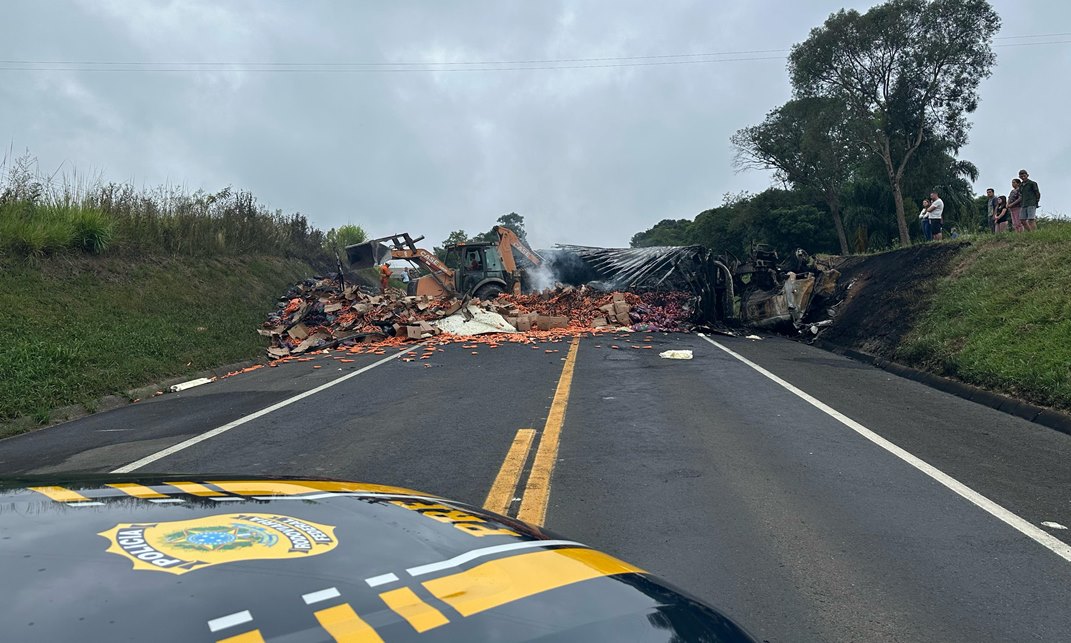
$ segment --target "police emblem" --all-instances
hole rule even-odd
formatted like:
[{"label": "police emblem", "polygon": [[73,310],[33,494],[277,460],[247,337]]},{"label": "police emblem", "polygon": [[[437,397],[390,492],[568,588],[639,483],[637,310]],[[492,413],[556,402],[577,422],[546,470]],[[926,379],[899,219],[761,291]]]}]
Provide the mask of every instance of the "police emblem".
[{"label": "police emblem", "polygon": [[191,520],[142,524],[122,524],[98,534],[111,542],[107,551],[131,559],[134,569],[161,571],[179,574],[214,565],[251,560],[301,558],[328,552],[335,548],[334,527],[276,514],[224,514]]}]

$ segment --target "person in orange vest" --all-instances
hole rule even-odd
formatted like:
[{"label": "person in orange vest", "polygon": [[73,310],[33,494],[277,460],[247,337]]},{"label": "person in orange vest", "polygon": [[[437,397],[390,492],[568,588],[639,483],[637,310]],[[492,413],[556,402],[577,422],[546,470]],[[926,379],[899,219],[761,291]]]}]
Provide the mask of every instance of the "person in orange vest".
[{"label": "person in orange vest", "polygon": [[391,268],[386,264],[382,264],[380,267],[380,274],[381,290],[384,294],[387,292],[389,279],[392,273]]}]

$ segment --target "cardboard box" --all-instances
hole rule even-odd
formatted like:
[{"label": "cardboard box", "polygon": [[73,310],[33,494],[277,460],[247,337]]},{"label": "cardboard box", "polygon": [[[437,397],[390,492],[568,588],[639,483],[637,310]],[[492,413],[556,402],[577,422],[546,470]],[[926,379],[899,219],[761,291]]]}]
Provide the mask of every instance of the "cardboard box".
[{"label": "cardboard box", "polygon": [[537,322],[538,328],[542,330],[547,330],[557,328],[566,328],[569,324],[569,320],[567,317],[557,316],[537,316]]},{"label": "cardboard box", "polygon": [[517,318],[517,322],[515,328],[519,331],[524,332],[528,332],[532,330],[532,322],[528,316],[522,316]]},{"label": "cardboard box", "polygon": [[598,328],[604,327],[609,325],[608,319],[605,317],[600,317],[593,320],[592,325],[593,327]]},{"label": "cardboard box", "polygon": [[618,292],[614,292],[612,296],[613,300],[613,302],[626,302],[625,298],[623,294],[623,293]]},{"label": "cardboard box", "polygon": [[413,339],[421,339],[424,333],[424,332],[420,326],[407,326],[406,329],[408,338]]},{"label": "cardboard box", "polygon": [[308,335],[308,328],[302,323],[298,323],[291,327],[287,332],[290,337],[297,340],[304,340]]}]

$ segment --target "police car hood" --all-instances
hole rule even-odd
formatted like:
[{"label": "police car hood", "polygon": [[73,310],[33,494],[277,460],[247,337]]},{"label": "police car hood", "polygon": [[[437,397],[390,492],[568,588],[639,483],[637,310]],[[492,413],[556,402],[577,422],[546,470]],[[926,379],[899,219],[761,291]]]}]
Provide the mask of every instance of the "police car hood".
[{"label": "police car hood", "polygon": [[503,516],[411,490],[362,483],[301,479],[98,477],[17,479],[0,485],[0,620],[8,641],[98,640],[279,641],[680,640],[751,641],[730,619],[633,566],[584,545]]}]

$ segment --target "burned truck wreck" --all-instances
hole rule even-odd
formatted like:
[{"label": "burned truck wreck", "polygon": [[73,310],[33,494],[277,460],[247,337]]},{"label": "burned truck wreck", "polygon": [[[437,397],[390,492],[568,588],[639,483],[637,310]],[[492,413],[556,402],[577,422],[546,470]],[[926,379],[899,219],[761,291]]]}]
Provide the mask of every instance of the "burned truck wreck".
[{"label": "burned truck wreck", "polygon": [[723,329],[740,326],[784,332],[816,331],[830,323],[817,312],[826,310],[836,297],[839,273],[829,260],[817,259],[800,249],[783,261],[770,246],[755,244],[743,262],[730,255],[718,255],[701,246],[612,249],[559,244],[556,251],[542,251],[549,268],[559,282],[608,290],[670,290],[690,293],[692,302],[692,321],[698,326]]}]

